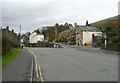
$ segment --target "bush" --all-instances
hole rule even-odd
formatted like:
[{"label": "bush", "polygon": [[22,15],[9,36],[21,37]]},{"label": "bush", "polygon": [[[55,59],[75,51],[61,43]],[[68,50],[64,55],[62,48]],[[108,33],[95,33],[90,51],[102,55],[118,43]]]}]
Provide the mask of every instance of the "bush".
[{"label": "bush", "polygon": [[54,41],[59,42],[61,41],[61,38],[58,38],[54,39]]},{"label": "bush", "polygon": [[10,48],[16,48],[20,45],[16,42],[14,41],[16,40],[11,40],[9,37],[5,36],[3,36],[2,39],[2,55],[9,51],[10,50],[12,49]]},{"label": "bush", "polygon": [[104,37],[101,37],[101,42],[104,43],[105,39]]},{"label": "bush", "polygon": [[11,48],[12,41],[7,37],[5,36],[3,37],[2,38],[2,54],[4,54],[10,50]]},{"label": "bush", "polygon": [[119,38],[118,36],[112,36],[114,37],[110,37],[110,39],[112,42],[113,43],[118,43],[119,41],[118,37]]}]

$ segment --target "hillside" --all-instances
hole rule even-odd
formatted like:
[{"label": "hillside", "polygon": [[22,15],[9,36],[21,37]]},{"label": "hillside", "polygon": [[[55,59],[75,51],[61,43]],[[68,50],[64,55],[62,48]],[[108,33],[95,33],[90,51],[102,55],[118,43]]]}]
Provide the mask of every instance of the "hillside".
[{"label": "hillside", "polygon": [[115,16],[110,18],[106,19],[93,23],[89,24],[92,26],[95,26],[103,30],[103,31],[108,27],[116,28],[114,27],[118,26],[118,17],[120,18],[120,14],[119,16]]},{"label": "hillside", "polygon": [[62,32],[58,34],[58,38],[62,41],[64,41],[65,38],[72,33],[75,32],[75,28],[71,28],[73,29],[69,29]]}]

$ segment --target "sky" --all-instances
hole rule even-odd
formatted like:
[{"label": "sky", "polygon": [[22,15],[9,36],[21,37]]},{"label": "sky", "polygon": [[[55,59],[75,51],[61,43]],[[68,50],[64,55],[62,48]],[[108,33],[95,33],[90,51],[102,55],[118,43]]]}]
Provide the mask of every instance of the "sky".
[{"label": "sky", "polygon": [[118,4],[119,0],[1,0],[2,3],[0,3],[0,12],[1,10],[0,17],[1,18],[0,21],[1,27],[5,27],[9,25],[10,29],[14,29],[15,32],[18,33],[20,32],[19,28],[21,24],[22,32],[23,33],[30,32],[34,31],[34,30],[42,27],[43,26],[52,26],[56,24],[57,23],[61,24],[70,23],[72,24],[77,23],[80,25],[85,25],[85,24],[87,20],[91,23],[105,19],[111,17],[118,15]]}]

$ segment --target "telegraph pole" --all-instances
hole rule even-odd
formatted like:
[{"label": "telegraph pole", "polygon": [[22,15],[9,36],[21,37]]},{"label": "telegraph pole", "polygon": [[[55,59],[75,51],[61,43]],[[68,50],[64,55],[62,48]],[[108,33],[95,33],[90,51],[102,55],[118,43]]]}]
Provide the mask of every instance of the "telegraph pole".
[{"label": "telegraph pole", "polygon": [[21,24],[20,26],[20,35],[21,33]]},{"label": "telegraph pole", "polygon": [[21,49],[21,24],[20,26],[20,38],[19,36],[20,47]]}]

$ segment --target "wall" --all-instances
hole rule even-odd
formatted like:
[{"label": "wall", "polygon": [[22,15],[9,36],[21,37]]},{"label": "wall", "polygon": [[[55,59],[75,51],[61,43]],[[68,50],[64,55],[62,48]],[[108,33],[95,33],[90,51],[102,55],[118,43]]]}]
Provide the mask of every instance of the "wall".
[{"label": "wall", "polygon": [[83,46],[86,42],[91,42],[92,44],[92,34],[94,34],[96,36],[102,36],[99,34],[102,34],[102,32],[95,32],[83,31],[83,38],[82,42]]},{"label": "wall", "polygon": [[37,35],[35,32],[31,34],[29,38],[30,38],[30,42],[28,43],[37,43],[39,41],[43,41],[44,39],[44,35]]},{"label": "wall", "polygon": [[120,44],[119,43],[107,44],[107,47],[106,45],[107,48],[105,48],[105,44],[103,42],[101,45],[101,49],[103,49],[115,51],[119,51],[119,48]]},{"label": "wall", "polygon": [[32,35],[29,36],[29,43],[33,43],[33,37],[37,34],[34,32],[30,34]]}]

